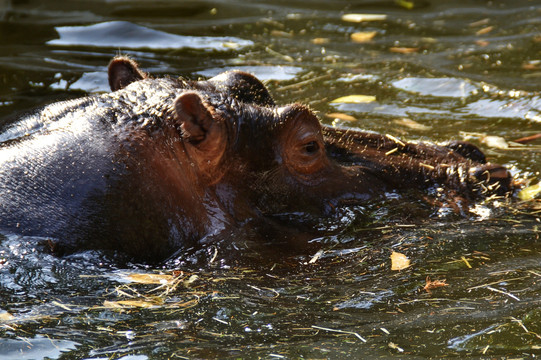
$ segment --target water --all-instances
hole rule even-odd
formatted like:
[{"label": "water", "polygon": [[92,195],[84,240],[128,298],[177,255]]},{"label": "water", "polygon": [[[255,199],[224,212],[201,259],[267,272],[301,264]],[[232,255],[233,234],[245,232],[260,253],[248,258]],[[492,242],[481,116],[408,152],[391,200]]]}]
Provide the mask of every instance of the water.
[{"label": "water", "polygon": [[[161,267],[121,263],[105,254],[91,251],[59,259],[46,253],[47,240],[7,235],[0,243],[0,359],[65,359],[264,358],[313,358],[352,359],[396,356],[407,359],[433,357],[487,358],[500,357],[538,357],[541,351],[539,203],[479,205],[471,216],[463,217],[393,199],[379,208],[350,208],[318,225],[321,229],[342,230],[309,241],[308,249],[278,249],[272,244],[252,244],[248,229],[237,229],[237,244],[189,250]],[[203,2],[151,1],[83,1],[71,2],[2,0],[0,6],[0,127],[35,106],[107,90],[106,63],[117,53],[130,54],[152,75],[170,74],[196,78],[232,68],[245,69],[263,78],[280,104],[296,101],[309,104],[327,124],[372,130],[407,139],[441,141],[466,138],[482,147],[492,161],[507,165],[520,179],[539,181],[539,141],[519,147],[508,141],[541,132],[541,32],[541,6],[534,1],[417,1],[405,2],[379,1],[278,1],[207,1]],[[341,20],[346,13],[386,14],[385,20],[356,23]],[[330,104],[333,99],[351,94],[375,96],[375,101],[358,104]],[[391,270],[391,252],[406,254],[412,266],[400,271]],[[351,33],[375,33],[370,42],[352,42]],[[427,278],[448,284],[426,290]],[[330,113],[348,114],[356,120],[345,120]]]}]

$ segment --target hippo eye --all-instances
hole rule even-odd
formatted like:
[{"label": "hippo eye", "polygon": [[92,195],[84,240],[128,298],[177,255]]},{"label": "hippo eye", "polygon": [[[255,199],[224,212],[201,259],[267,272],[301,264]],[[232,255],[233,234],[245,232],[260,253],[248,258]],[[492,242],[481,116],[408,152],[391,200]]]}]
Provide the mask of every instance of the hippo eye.
[{"label": "hippo eye", "polygon": [[319,149],[320,148],[318,142],[314,141],[311,141],[303,145],[303,148],[304,152],[311,155],[316,153]]}]

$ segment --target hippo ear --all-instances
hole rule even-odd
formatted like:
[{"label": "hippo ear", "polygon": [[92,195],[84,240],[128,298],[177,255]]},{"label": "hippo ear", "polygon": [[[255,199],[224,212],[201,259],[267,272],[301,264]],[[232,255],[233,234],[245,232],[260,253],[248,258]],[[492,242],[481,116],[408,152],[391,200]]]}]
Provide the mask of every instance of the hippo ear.
[{"label": "hippo ear", "polygon": [[214,121],[212,113],[212,109],[205,104],[198,93],[194,92],[187,92],[180,95],[175,101],[175,109],[176,119],[179,123],[182,131],[182,136],[188,141],[193,144],[197,144],[204,141]]},{"label": "hippo ear", "polygon": [[108,78],[110,87],[112,91],[116,91],[124,88],[130,84],[136,81],[141,80],[148,76],[140,70],[136,62],[126,57],[115,57],[110,63],[108,67]]}]

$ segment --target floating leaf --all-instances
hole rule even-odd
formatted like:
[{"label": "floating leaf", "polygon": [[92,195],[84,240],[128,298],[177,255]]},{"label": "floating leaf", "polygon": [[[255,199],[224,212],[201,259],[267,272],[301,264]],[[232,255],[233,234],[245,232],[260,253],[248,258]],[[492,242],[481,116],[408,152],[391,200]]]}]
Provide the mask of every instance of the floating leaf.
[{"label": "floating leaf", "polygon": [[448,283],[447,285],[446,280],[436,280],[432,281],[427,275],[426,279],[426,283],[424,287],[424,291],[425,290],[428,292],[430,292],[430,290],[438,287],[448,286]]},{"label": "floating leaf", "polygon": [[145,284],[158,284],[160,285],[169,283],[175,278],[171,275],[161,274],[133,273],[126,276],[129,280],[136,283]]},{"label": "floating leaf", "polygon": [[484,35],[490,33],[494,28],[494,26],[488,26],[481,29],[476,32],[476,35]]},{"label": "floating leaf", "polygon": [[367,32],[360,32],[352,33],[351,36],[352,41],[356,42],[357,43],[365,43],[370,41],[374,38],[377,33],[376,31],[371,31]]},{"label": "floating leaf", "polygon": [[332,100],[331,103],[354,103],[352,104],[367,103],[373,102],[377,99],[376,98],[375,96],[367,95],[349,95]]},{"label": "floating leaf", "polygon": [[415,121],[408,118],[403,118],[394,120],[393,119],[393,123],[407,127],[411,129],[423,131],[426,131],[431,129],[431,127],[426,125],[421,124]]},{"label": "floating leaf", "polygon": [[381,21],[386,20],[387,16],[386,14],[364,14],[353,13],[349,14],[345,14],[341,17],[343,21],[360,23],[361,22],[376,21]]},{"label": "floating leaf", "polygon": [[503,137],[497,136],[485,136],[481,138],[481,141],[486,145],[492,148],[501,149],[506,149],[510,148],[507,142]]},{"label": "floating leaf", "polygon": [[391,52],[398,53],[406,54],[411,53],[415,53],[419,51],[419,48],[417,47],[392,47],[389,49]]},{"label": "floating leaf", "polygon": [[141,308],[147,308],[152,307],[158,305],[162,305],[158,302],[145,300],[121,300],[119,301],[104,301],[104,306],[108,308],[130,308],[134,307]]},{"label": "floating leaf", "polygon": [[292,38],[293,37],[293,33],[286,32],[284,31],[276,30],[272,30],[270,34],[271,36],[276,37]]},{"label": "floating leaf", "polygon": [[328,44],[330,41],[330,39],[328,38],[315,38],[311,40],[312,43],[318,45]]},{"label": "floating leaf", "polygon": [[476,44],[480,46],[481,47],[485,47],[489,45],[491,43],[485,40],[476,40],[475,43]]},{"label": "floating leaf", "polygon": [[536,184],[525,188],[521,190],[518,194],[519,199],[526,201],[534,199],[540,192],[541,194],[541,182],[540,182]]},{"label": "floating leaf", "polygon": [[408,10],[412,10],[415,6],[414,2],[413,1],[401,0],[395,0],[395,3],[400,6]]},{"label": "floating leaf", "polygon": [[388,345],[388,347],[401,353],[404,352],[404,349],[403,349],[399,346],[396,344],[392,342],[389,342]]},{"label": "floating leaf", "polygon": [[393,251],[390,257],[391,259],[391,270],[402,270],[410,266],[410,261],[407,257],[407,256],[401,253],[395,252]]},{"label": "floating leaf", "polygon": [[13,320],[15,317],[11,314],[7,312],[1,312],[0,315],[0,322]]},{"label": "floating leaf", "polygon": [[342,113],[329,113],[325,115],[330,118],[336,119],[352,122],[350,121],[355,121],[358,120],[354,117],[353,116]]}]

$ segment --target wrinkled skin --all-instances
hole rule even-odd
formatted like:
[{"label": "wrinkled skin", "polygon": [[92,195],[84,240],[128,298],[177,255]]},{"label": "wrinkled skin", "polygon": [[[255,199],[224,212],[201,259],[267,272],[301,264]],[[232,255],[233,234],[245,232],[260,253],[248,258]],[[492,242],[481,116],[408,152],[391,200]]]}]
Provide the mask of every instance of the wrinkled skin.
[{"label": "wrinkled skin", "polygon": [[326,216],[342,205],[383,199],[388,192],[442,188],[445,193],[472,200],[479,196],[504,195],[512,190],[511,178],[503,167],[486,163],[484,156],[474,145],[458,142],[443,146],[407,143],[388,136],[322,126],[311,110],[300,104],[277,106],[265,87],[254,76],[241,72],[227,72],[207,81],[195,82],[169,78],[154,79],[142,72],[132,60],[120,57],[113,60],[109,66],[110,93],[50,105],[21,120],[0,136],[0,229],[25,235],[34,235],[52,239],[53,249],[59,253],[96,248],[122,251],[137,260],[158,261],[185,247],[198,244],[206,237],[220,234],[235,226],[257,219],[271,228],[276,215],[297,212]]}]

